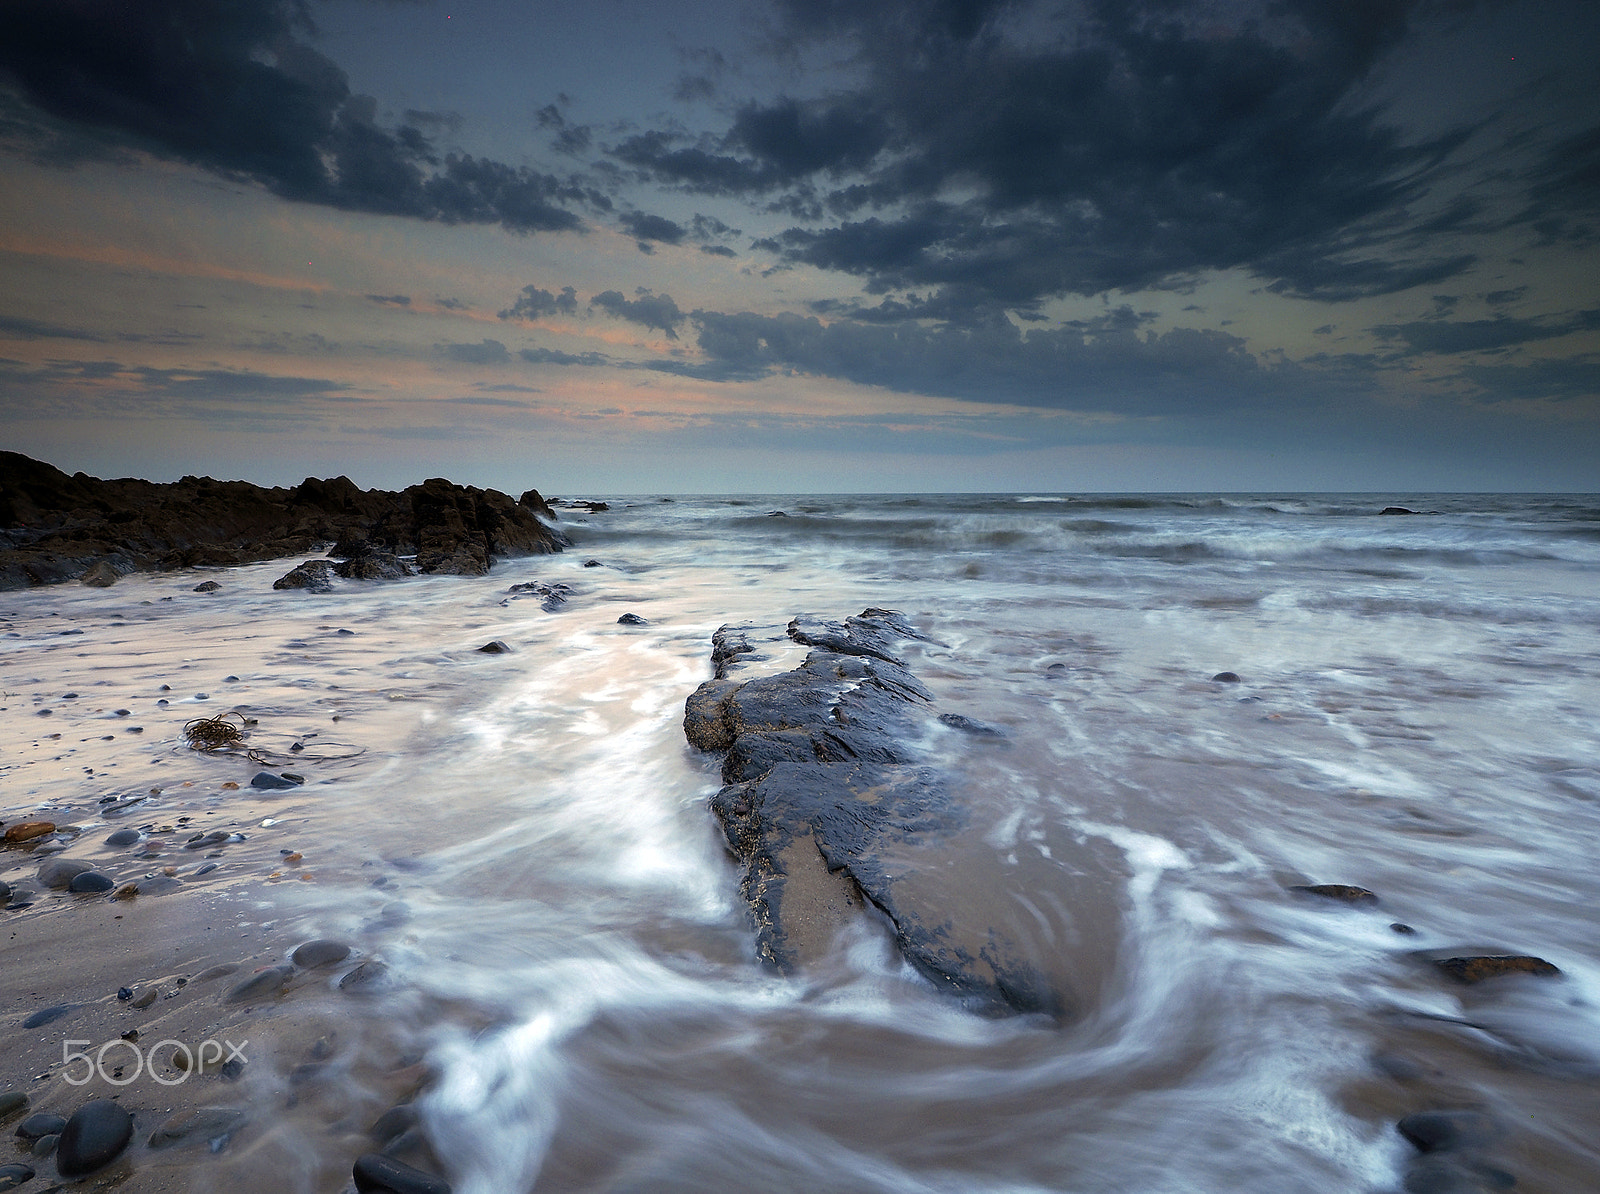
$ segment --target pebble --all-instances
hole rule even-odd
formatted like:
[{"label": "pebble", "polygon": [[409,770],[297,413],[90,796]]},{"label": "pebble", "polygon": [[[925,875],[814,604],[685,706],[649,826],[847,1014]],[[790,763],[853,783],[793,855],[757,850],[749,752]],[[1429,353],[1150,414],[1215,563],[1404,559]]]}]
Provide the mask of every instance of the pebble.
[{"label": "pebble", "polygon": [[330,965],[343,960],[351,954],[351,947],[341,942],[327,939],[318,939],[303,944],[296,948],[291,955],[291,960],[298,966],[309,969]]},{"label": "pebble", "polygon": [[76,894],[94,894],[107,892],[115,888],[115,881],[103,873],[91,870],[87,870],[74,877],[68,885],[67,891]]},{"label": "pebble", "polygon": [[152,1005],[157,997],[157,989],[153,986],[144,988],[133,1000],[131,1005],[135,1008],[142,1010]]},{"label": "pebble", "polygon": [[218,864],[214,862],[207,862],[196,870],[195,875],[199,876],[207,874],[216,869]]},{"label": "pebble", "polygon": [[260,771],[250,781],[250,787],[261,789],[290,789],[302,785],[294,781],[265,771]]},{"label": "pebble", "polygon": [[602,567],[603,563],[597,559],[591,558],[584,560],[581,567],[588,568]]},{"label": "pebble", "polygon": [[5,841],[14,843],[32,840],[55,831],[56,826],[53,822],[45,821],[18,823],[7,828],[4,837]]},{"label": "pebble", "polygon": [[1239,675],[1231,671],[1224,671],[1216,674],[1211,677],[1212,682],[1225,683],[1240,683],[1241,679]]},{"label": "pebble", "polygon": [[443,1179],[378,1153],[369,1153],[358,1158],[353,1167],[355,1186],[359,1194],[450,1194],[451,1186]]},{"label": "pebble", "polygon": [[104,841],[108,845],[120,847],[138,843],[142,836],[139,830],[131,828],[125,828],[116,831],[108,836]]},{"label": "pebble", "polygon": [[403,1103],[391,1108],[380,1116],[368,1130],[368,1137],[382,1147],[417,1125],[419,1118],[415,1104]]},{"label": "pebble", "polygon": [[61,1116],[45,1112],[38,1112],[27,1117],[16,1129],[14,1135],[30,1142],[47,1135],[59,1135],[66,1125],[66,1120]]},{"label": "pebble", "polygon": [[495,654],[499,654],[512,653],[512,648],[502,640],[493,640],[477,649],[480,653]]},{"label": "pebble", "polygon": [[214,966],[200,973],[191,981],[197,984],[212,981],[236,973],[240,968],[236,962]]},{"label": "pebble", "polygon": [[1538,957],[1501,955],[1497,956],[1467,956],[1436,960],[1435,964],[1457,981],[1466,984],[1473,984],[1492,978],[1513,973],[1526,973],[1546,977],[1557,976],[1562,973],[1556,966]]},{"label": "pebble", "polygon": [[1372,905],[1378,903],[1378,897],[1372,891],[1358,886],[1341,884],[1293,885],[1290,890],[1297,893],[1307,894],[1354,904]]},{"label": "pebble", "polygon": [[131,1139],[133,1128],[132,1116],[117,1103],[107,1098],[83,1104],[68,1120],[58,1140],[56,1166],[61,1176],[69,1178],[83,1176],[107,1164],[119,1155]]},{"label": "pebble", "polygon": [[294,972],[291,966],[276,966],[253,975],[230,990],[224,1001],[228,1003],[247,1002],[273,998],[281,994]]},{"label": "pebble", "polygon": [[226,842],[230,835],[226,831],[218,830],[203,834],[197,834],[186,842],[184,848],[190,850],[203,849]]},{"label": "pebble", "polygon": [[28,1104],[28,1096],[22,1091],[6,1091],[0,1094],[0,1121],[22,1111]]},{"label": "pebble", "polygon": [[617,623],[623,625],[637,625],[641,626],[649,624],[647,620],[639,615],[631,613],[625,613],[617,618]]},{"label": "pebble", "polygon": [[28,1029],[43,1026],[63,1017],[77,1010],[79,1005],[73,1004],[61,1004],[44,1008],[34,1013],[24,1021],[22,1027]]},{"label": "pebble", "polygon": [[32,1156],[41,1158],[46,1157],[55,1151],[59,1140],[59,1134],[50,1134],[41,1137],[34,1141],[30,1151]]},{"label": "pebble", "polygon": [[1466,1146],[1485,1143],[1491,1134],[1491,1125],[1485,1116],[1478,1112],[1466,1110],[1436,1110],[1415,1113],[1402,1118],[1396,1126],[1400,1134],[1422,1153],[1429,1153],[1453,1150]]},{"label": "pebble", "polygon": [[369,960],[362,963],[341,978],[338,985],[341,990],[356,994],[374,993],[384,989],[389,985],[388,967],[384,962]]},{"label": "pebble", "polygon": [[26,1164],[16,1163],[0,1165],[0,1190],[9,1190],[14,1189],[31,1180],[35,1175],[35,1170]]},{"label": "pebble", "polygon": [[237,1108],[221,1107],[203,1107],[173,1115],[156,1128],[148,1140],[150,1148],[158,1150],[182,1144],[203,1141],[209,1144],[214,1152],[219,1150],[226,1140],[245,1120],[245,1112]]}]

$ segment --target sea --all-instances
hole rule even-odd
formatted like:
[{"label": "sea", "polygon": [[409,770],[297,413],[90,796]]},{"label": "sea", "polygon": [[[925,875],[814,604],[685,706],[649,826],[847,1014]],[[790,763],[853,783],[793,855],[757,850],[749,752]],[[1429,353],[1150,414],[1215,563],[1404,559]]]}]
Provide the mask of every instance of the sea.
[{"label": "sea", "polygon": [[[247,838],[184,890],[129,905],[196,900],[253,951],[331,937],[388,966],[382,990],[337,1004],[339,968],[297,981],[354,1024],[331,1048],[337,1107],[291,1095],[299,1054],[254,1056],[232,1097],[251,1102],[254,1127],[228,1149],[285,1168],[276,1190],[340,1191],[365,1121],[385,1110],[375,1071],[415,1063],[426,1076],[414,1101],[432,1164],[459,1194],[789,1191],[837,1194],[1286,1194],[1600,1191],[1600,496],[1460,494],[1063,494],[586,496],[607,508],[560,510],[566,552],[500,561],[487,576],[339,583],[331,594],[272,589],[294,560],[0,594],[0,681],[14,714],[52,706],[58,732],[92,702],[109,730],[37,745],[41,723],[13,718],[4,803],[31,814],[149,791],[147,821],[198,811]],[[1068,1017],[978,1015],[907,964],[878,920],[848,925],[825,958],[789,975],[760,964],[738,873],[709,808],[721,762],[684,739],[684,700],[711,674],[711,634],[745,625],[766,645],[736,678],[793,668],[808,650],[782,634],[797,614],[839,620],[870,607],[898,610],[922,635],[899,653],[934,697],[918,748],[964,810],[964,833],[926,849],[954,913],[972,907],[1072,993]],[[249,788],[256,763],[187,750],[185,722],[237,710],[261,756],[307,780],[282,794]],[[1539,957],[1559,971],[1459,983],[1438,962],[1471,955]],[[1413,1144],[1398,1124],[1440,1110],[1464,1127],[1457,1143]],[[193,1189],[248,1189],[223,1155],[194,1162]],[[1355,901],[1296,890],[1335,883],[1372,893]],[[977,736],[936,720],[954,713],[1001,731]],[[258,1016],[294,1019],[295,991]],[[515,584],[567,585],[561,604]]]}]

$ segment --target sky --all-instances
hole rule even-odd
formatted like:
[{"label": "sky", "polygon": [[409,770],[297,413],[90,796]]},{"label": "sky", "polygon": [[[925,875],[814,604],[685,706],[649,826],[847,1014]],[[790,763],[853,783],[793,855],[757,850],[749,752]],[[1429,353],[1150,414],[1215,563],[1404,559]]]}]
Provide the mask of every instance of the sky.
[{"label": "sky", "polygon": [[281,485],[332,474],[391,489],[428,478],[551,494],[891,491],[1600,491],[1600,4],[1585,0],[145,0],[0,0],[0,446],[97,476],[214,476]]}]

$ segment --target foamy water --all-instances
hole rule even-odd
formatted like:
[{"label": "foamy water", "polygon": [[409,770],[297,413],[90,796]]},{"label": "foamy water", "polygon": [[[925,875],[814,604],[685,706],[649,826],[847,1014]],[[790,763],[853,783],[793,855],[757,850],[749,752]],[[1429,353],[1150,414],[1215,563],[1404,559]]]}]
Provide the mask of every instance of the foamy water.
[{"label": "foamy water", "polygon": [[[189,814],[248,834],[210,878],[161,900],[219,899],[235,922],[283,943],[336,936],[389,963],[397,988],[345,1013],[384,1020],[434,1072],[421,1104],[432,1148],[457,1191],[1261,1191],[1399,1190],[1417,1153],[1393,1128],[1410,1111],[1475,1106],[1502,1125],[1490,1161],[1530,1192],[1599,1188],[1600,896],[1600,500],[1484,496],[1134,497],[798,497],[613,499],[611,511],[562,520],[577,546],[560,556],[502,562],[489,577],[345,583],[332,595],[270,590],[289,562],[0,595],[5,812],[97,826],[103,796],[147,796],[133,822]],[[939,866],[941,898],[987,915],[1075,994],[1068,1025],[968,1015],[909,969],[875,925],[855,926],[811,972],[788,979],[758,967],[734,872],[706,806],[719,766],[682,739],[683,700],[709,673],[709,635],[724,622],[778,626],[802,611],[837,618],[870,606],[898,608],[929,637],[903,653],[944,711],[1003,727],[999,741],[929,725],[924,745],[970,812]],[[182,723],[235,707],[256,721],[251,738],[309,781],[285,796],[220,789],[258,768],[183,750]],[[1455,986],[1427,959],[1479,952],[1539,955],[1564,975]],[[277,1188],[321,1190],[350,1147],[282,1108],[296,1144],[327,1161]],[[1357,883],[1379,894],[1377,909],[1305,898],[1289,887]],[[569,583],[575,596],[557,613],[506,591],[523,580]],[[268,879],[281,845],[305,850],[311,880]],[[194,1166],[194,1189],[240,1188],[224,1158]],[[262,1092],[298,1058],[265,1056],[246,1082]],[[754,666],[776,670],[804,658],[797,647]],[[1436,514],[1378,517],[1391,501]],[[7,856],[11,879],[38,865]],[[9,917],[48,916],[48,899]],[[258,1094],[258,1124],[280,1111]],[[514,654],[477,653],[492,638]]]}]

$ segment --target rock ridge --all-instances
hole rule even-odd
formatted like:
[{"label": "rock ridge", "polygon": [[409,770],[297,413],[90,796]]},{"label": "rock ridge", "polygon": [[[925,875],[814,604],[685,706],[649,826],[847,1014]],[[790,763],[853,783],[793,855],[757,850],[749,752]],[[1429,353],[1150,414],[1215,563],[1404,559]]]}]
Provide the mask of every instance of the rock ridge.
[{"label": "rock ridge", "polygon": [[306,553],[334,541],[332,555],[346,560],[339,574],[375,578],[405,574],[398,556],[413,557],[416,572],[483,575],[499,557],[558,552],[570,542],[544,521],[558,516],[535,489],[515,500],[503,493],[432,478],[397,492],[360,489],[346,477],[309,478],[293,488],[265,488],[246,482],[187,476],[171,484],[132,479],[101,480],[80,472],[72,475],[16,452],[0,452],[0,591],[86,578],[84,583],[111,584],[117,576],[135,571],[235,565]]}]

